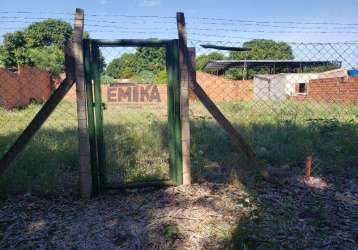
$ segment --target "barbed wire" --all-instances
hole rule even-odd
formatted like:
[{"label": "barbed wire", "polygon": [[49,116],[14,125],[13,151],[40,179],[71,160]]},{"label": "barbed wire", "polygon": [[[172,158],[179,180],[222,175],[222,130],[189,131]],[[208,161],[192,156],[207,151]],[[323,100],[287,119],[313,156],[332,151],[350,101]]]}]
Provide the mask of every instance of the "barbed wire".
[{"label": "barbed wire", "polygon": [[[246,19],[221,18],[210,17],[188,16],[187,19],[205,20],[216,21],[234,22],[245,23],[255,23],[259,24],[259,23],[263,24],[267,23],[282,24],[290,24],[311,25],[329,25],[358,26],[358,23],[353,23],[331,22],[310,22],[288,21],[270,21],[264,20],[262,21]],[[135,18],[147,18],[170,19],[174,19],[177,17],[173,16],[149,15],[130,15],[122,14],[100,13],[93,13],[89,12],[84,15],[95,17],[112,17]],[[74,13],[68,12],[60,12],[38,11],[0,11],[1,14],[46,14],[69,15],[73,17]]]},{"label": "barbed wire", "polygon": [[[342,29],[352,29],[352,26],[342,27],[332,27],[318,26],[312,27],[298,26],[274,25],[261,23],[257,23],[253,22],[254,23],[241,23],[240,26],[263,27],[275,28],[296,29],[308,30],[321,29],[329,30]],[[133,24],[142,24],[142,22],[128,22],[121,20],[120,21],[116,20],[108,20],[98,19],[86,18],[86,21],[93,22],[101,23],[116,24],[126,23]],[[0,19],[12,19],[35,20],[41,20],[52,19],[55,17],[35,17],[13,16],[0,16]],[[191,26],[192,24],[197,25],[197,24],[212,25],[233,26],[233,23],[228,23],[206,22],[195,22],[191,21],[186,23]],[[121,15],[121,17],[128,17],[132,18],[136,17],[141,18],[139,17],[152,18],[160,18],[160,16],[131,16]],[[151,20],[148,22],[164,24],[165,23],[171,24],[175,24],[175,21],[171,22],[155,21]],[[72,19],[68,18],[59,18],[68,21],[72,21]],[[90,15],[93,16],[99,16],[97,15]]]},{"label": "barbed wire", "polygon": [[[323,35],[336,34],[358,34],[358,24],[354,23],[330,22],[307,22],[285,21],[265,21],[223,18],[187,16],[187,25],[188,33],[196,39],[199,37],[217,37],[218,35],[223,38],[232,39],[259,39],[256,37],[236,36],[236,33],[247,33],[254,34],[258,33],[273,34],[319,34]],[[92,13],[90,12],[86,14],[85,27],[86,31],[96,33],[127,33],[142,34],[165,35],[172,31],[176,33],[175,20],[175,16],[145,15],[132,15],[101,13]],[[58,19],[71,23],[73,20],[74,13],[66,12],[32,11],[0,11],[0,23],[26,24],[27,25],[37,21],[41,21],[49,19]],[[27,27],[6,26],[0,27],[0,30],[10,30],[23,29]],[[145,22],[138,20],[130,20],[128,19],[146,19]],[[242,26],[252,27],[249,29],[238,28]],[[358,40],[347,40],[346,42],[350,42],[354,43]],[[48,15],[46,16],[37,16],[39,15]],[[221,34],[230,32],[229,34]],[[138,25],[142,27],[135,27]],[[125,25],[131,25],[126,27]]]},{"label": "barbed wire", "polygon": [[261,21],[253,20],[233,19],[220,18],[204,17],[200,17],[191,16],[187,17],[190,19],[207,20],[217,21],[236,22],[240,22],[259,23],[267,23],[286,24],[290,24],[317,25],[339,25],[358,26],[358,23],[351,23],[331,22],[307,22],[287,21]]}]

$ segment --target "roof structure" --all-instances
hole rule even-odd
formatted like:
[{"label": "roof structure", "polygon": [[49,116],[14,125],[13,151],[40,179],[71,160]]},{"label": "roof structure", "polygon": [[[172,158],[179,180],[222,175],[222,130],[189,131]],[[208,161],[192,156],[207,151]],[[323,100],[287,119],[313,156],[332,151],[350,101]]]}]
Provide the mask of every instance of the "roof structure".
[{"label": "roof structure", "polygon": [[227,46],[223,46],[207,44],[204,44],[200,45],[201,47],[211,49],[223,50],[234,51],[251,51],[251,48],[237,47]]},{"label": "roof structure", "polygon": [[242,69],[253,68],[299,68],[308,67],[323,66],[336,65],[337,67],[341,67],[341,61],[321,61],[293,60],[211,60],[204,66],[204,70],[212,70],[219,71],[223,72],[231,68],[244,68]]}]

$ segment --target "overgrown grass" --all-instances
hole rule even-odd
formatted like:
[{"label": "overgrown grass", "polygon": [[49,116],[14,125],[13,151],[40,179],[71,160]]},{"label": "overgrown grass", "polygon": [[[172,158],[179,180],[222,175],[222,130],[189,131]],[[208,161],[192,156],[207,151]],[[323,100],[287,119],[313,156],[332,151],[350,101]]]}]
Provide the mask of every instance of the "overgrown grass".
[{"label": "overgrown grass", "polygon": [[[228,118],[253,146],[260,159],[266,163],[276,166],[303,162],[306,156],[313,154],[316,158],[315,169],[323,173],[333,171],[340,174],[357,174],[358,156],[358,145],[357,122],[358,107],[351,104],[330,104],[288,101],[280,103],[248,101],[250,102],[220,103],[220,107]],[[107,176],[110,181],[137,181],[166,178],[168,174],[168,166],[167,109],[165,105],[153,105],[131,106],[113,105],[104,110],[104,132],[106,151]],[[23,191],[37,189],[44,191],[50,191],[57,187],[61,187],[68,177],[77,175],[78,158],[77,126],[75,104],[63,102],[31,141],[25,150],[5,175],[0,178],[0,190]],[[191,103],[191,148],[193,172],[195,180],[213,170],[224,171],[240,167],[244,162],[239,150],[234,148],[226,135],[200,103]],[[40,108],[40,105],[33,104],[24,109],[11,111],[0,109],[0,154],[3,154]]]},{"label": "overgrown grass", "polygon": [[166,105],[134,104],[114,105],[108,106],[104,113],[104,139],[106,147],[106,174],[109,182],[125,182],[148,181],[169,178],[169,155],[168,148],[167,109]]},{"label": "overgrown grass", "polygon": [[[302,164],[306,157],[311,155],[315,156],[314,167],[317,174],[332,172],[336,174],[358,174],[358,106],[351,104],[334,104],[314,103],[295,101],[288,101],[280,103],[270,102],[250,102],[224,103],[219,104],[222,111],[238,130],[253,146],[260,160],[267,164],[280,167],[286,164]],[[219,162],[221,166],[231,168],[238,164],[242,158],[232,146],[228,138],[201,104],[191,105],[191,135],[193,155],[192,159],[197,171],[202,172],[204,168],[214,162]]]}]

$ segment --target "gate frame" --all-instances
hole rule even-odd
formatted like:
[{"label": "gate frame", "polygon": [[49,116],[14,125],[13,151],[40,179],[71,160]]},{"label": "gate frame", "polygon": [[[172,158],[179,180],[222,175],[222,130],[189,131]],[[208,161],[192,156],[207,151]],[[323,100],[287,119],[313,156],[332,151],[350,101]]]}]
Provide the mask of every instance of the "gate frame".
[{"label": "gate frame", "polygon": [[[127,188],[141,186],[176,185],[183,185],[182,137],[181,132],[180,89],[179,39],[121,39],[117,40],[95,39],[83,39],[84,63],[88,106],[93,108],[88,108],[88,130],[90,138],[91,162],[91,168],[93,188],[93,194],[97,194],[102,191],[108,188]],[[166,51],[166,65],[168,81],[167,90],[168,123],[169,143],[169,174],[171,181],[164,180],[155,182],[127,183],[123,185],[108,185],[106,179],[105,147],[103,137],[103,106],[101,92],[101,85],[99,69],[99,47],[146,47],[159,48],[164,47]]]}]

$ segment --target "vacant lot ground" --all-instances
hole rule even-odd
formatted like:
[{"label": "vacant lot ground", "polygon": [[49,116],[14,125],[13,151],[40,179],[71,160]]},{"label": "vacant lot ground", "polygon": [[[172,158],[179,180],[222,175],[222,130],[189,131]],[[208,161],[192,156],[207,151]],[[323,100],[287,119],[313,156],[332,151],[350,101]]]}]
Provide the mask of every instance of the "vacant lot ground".
[{"label": "vacant lot ground", "polygon": [[348,249],[358,249],[358,196],[357,179],[334,179],[326,181],[318,178],[312,178],[308,181],[303,181],[293,176],[291,180],[283,185],[277,185],[261,182],[247,189],[240,185],[232,185],[216,183],[208,183],[196,184],[191,187],[168,188],[159,190],[133,190],[120,194],[107,194],[91,200],[84,201],[69,197],[36,197],[29,194],[10,197],[2,201],[0,207],[0,249],[27,249],[31,248],[42,249],[54,248],[61,249]]},{"label": "vacant lot ground", "polygon": [[[323,104],[288,101],[280,103],[251,101],[235,103],[221,103],[220,108],[252,145],[264,164],[285,169],[289,176],[281,183],[268,183],[251,174],[243,179],[241,170],[245,169],[245,162],[238,149],[233,148],[225,134],[200,104],[194,102],[191,106],[191,140],[193,175],[195,182],[199,183],[190,188],[182,187],[143,191],[136,190],[114,195],[107,194],[90,201],[76,200],[78,176],[77,159],[78,150],[75,105],[63,102],[37,134],[9,171],[0,178],[0,188],[4,197],[0,206],[0,248],[30,248],[106,248],[141,249],[145,248],[210,249],[230,248],[263,249],[352,249],[357,248],[358,224],[357,208],[358,130],[358,107],[350,104]],[[164,107],[156,106],[123,109],[107,107],[104,115],[105,121],[106,159],[108,163],[107,177],[116,182],[162,178],[166,176],[168,159],[167,148],[166,111]],[[41,106],[35,104],[25,109],[12,111],[0,110],[0,153],[4,152]],[[314,154],[313,179],[305,182],[301,179],[305,158]],[[10,196],[4,195],[8,193],[21,195]],[[46,194],[58,193],[51,197]]]}]

